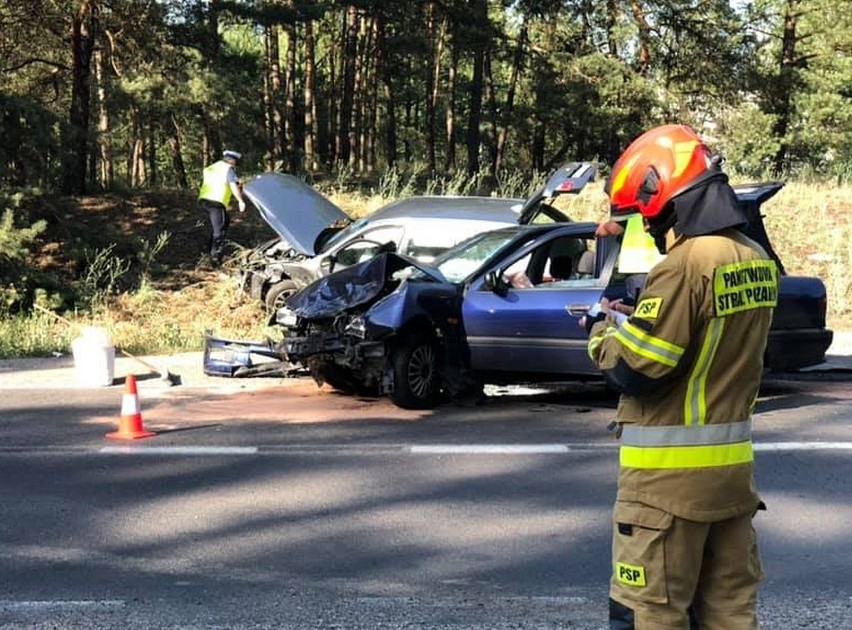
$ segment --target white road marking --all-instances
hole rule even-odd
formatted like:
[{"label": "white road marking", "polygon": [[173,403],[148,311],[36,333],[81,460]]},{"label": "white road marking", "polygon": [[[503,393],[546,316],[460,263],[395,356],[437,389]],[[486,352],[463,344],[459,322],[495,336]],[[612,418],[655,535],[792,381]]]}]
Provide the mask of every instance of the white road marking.
[{"label": "white road marking", "polygon": [[774,442],[768,443],[754,443],[754,451],[802,451],[825,450],[852,450],[852,442]]},{"label": "white road marking", "polygon": [[563,444],[517,444],[513,445],[485,444],[470,444],[468,445],[434,445],[412,446],[410,450],[411,454],[539,454],[566,453],[570,450],[568,446]]},{"label": "white road marking", "polygon": [[0,609],[12,610],[29,609],[81,608],[86,607],[122,607],[126,605],[125,600],[24,600],[20,601],[10,600],[0,600]]},{"label": "white road marking", "polygon": [[254,446],[248,447],[213,446],[209,447],[205,446],[163,446],[159,447],[155,446],[108,446],[99,449],[99,453],[106,454],[156,455],[249,455],[258,453],[258,447]]},{"label": "white road marking", "polygon": [[[416,445],[401,443],[377,444],[328,443],[309,446],[276,445],[260,446],[167,446],[111,445],[93,449],[80,446],[32,446],[0,447],[0,456],[51,456],[99,454],[112,455],[199,456],[244,456],[257,455],[273,457],[283,455],[319,456],[331,453],[343,453],[353,455],[379,455],[404,452],[414,455],[521,455],[585,453],[592,452],[613,453],[619,449],[619,443],[614,440],[605,442],[552,443],[526,444],[438,444]],[[852,451],[852,442],[790,441],[786,442],[754,442],[755,452],[776,453],[818,451]]]}]

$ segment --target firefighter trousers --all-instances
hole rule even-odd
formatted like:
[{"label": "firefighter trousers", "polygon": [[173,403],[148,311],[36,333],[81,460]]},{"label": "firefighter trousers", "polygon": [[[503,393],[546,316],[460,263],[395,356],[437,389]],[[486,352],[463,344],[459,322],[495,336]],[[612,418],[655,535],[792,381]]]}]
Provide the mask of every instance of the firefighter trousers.
[{"label": "firefighter trousers", "polygon": [[696,627],[705,630],[749,630],[757,628],[756,603],[758,586],[763,578],[751,513],[718,522],[700,522],[690,521],[641,503],[617,501],[613,513],[613,574],[610,586],[610,629],[615,630],[688,630]]}]

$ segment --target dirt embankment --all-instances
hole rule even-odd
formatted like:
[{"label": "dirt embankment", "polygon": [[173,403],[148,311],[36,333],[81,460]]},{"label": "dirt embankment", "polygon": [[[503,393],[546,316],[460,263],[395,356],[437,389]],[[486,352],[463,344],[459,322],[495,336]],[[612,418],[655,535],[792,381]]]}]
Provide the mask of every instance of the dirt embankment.
[{"label": "dirt embankment", "polygon": [[[155,244],[161,233],[169,233],[168,244],[156,255],[151,271],[155,286],[164,290],[175,289],[209,277],[210,269],[203,263],[209,234],[206,215],[199,209],[193,191],[149,191],[125,196],[114,194],[80,197],[45,196],[33,200],[26,206],[30,221],[45,220],[47,227],[37,240],[34,259],[40,270],[66,278],[72,282],[79,279],[89,255],[112,246],[113,255],[140,265],[140,255]],[[234,253],[241,247],[252,247],[276,235],[252,207],[243,214],[231,208],[231,225],[228,235]]]}]

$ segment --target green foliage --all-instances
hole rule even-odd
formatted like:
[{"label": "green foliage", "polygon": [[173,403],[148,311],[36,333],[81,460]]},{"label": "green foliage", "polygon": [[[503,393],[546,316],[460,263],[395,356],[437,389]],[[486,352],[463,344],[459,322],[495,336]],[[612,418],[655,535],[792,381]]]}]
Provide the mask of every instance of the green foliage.
[{"label": "green foliage", "polygon": [[16,212],[21,200],[21,195],[14,195],[7,197],[0,195],[0,207],[7,205],[0,216],[0,314],[14,313],[22,307],[33,301],[38,272],[30,261],[31,247],[36,238],[46,229],[45,221],[38,221],[31,225],[20,227],[16,226]]},{"label": "green foliage", "polygon": [[[142,3],[126,0],[82,5],[99,7],[96,52],[88,74],[73,75],[72,21],[78,4],[41,0],[8,0],[0,5],[0,77],[0,185],[53,187],[64,179],[59,159],[62,130],[72,117],[71,88],[88,77],[89,128],[86,184],[118,190],[195,183],[206,161],[227,145],[242,150],[241,176],[273,168],[335,181],[337,191],[375,183],[383,195],[403,196],[424,183],[425,148],[434,144],[439,181],[430,183],[434,191],[477,192],[507,178],[495,169],[531,174],[552,169],[567,160],[588,159],[611,164],[631,139],[654,124],[677,121],[708,129],[743,173],[764,173],[768,159],[777,170],[843,180],[852,165],[852,13],[849,0],[755,0],[745,3],[668,0],[593,2],[454,0],[446,2],[210,2],[170,0]],[[467,166],[468,135],[480,138],[480,161],[492,171],[469,178],[455,173]],[[795,55],[782,65],[781,50],[788,9],[796,20]],[[302,161],[309,134],[320,166]],[[481,83],[473,78],[477,51],[485,52]],[[309,60],[306,25],[312,24],[315,48]],[[496,150],[505,130],[507,142],[498,166]],[[311,59],[315,84],[306,83]],[[277,41],[277,57],[267,47]]]},{"label": "green foliage", "polygon": [[167,231],[159,232],[156,240],[152,243],[147,239],[141,239],[141,248],[137,256],[140,263],[140,284],[145,285],[150,282],[152,274],[155,270],[156,263],[156,259],[163,251],[167,246],[171,237],[171,233]]},{"label": "green foliage", "polygon": [[0,92],[0,121],[2,132],[0,136],[0,185],[5,184],[15,186],[51,186],[57,178],[57,163],[59,149],[56,133],[57,115],[34,101],[22,96]]},{"label": "green foliage", "polygon": [[379,180],[375,194],[388,199],[400,199],[409,197],[415,194],[417,174],[413,172],[407,176],[398,167],[391,167],[384,172]]},{"label": "green foliage", "polygon": [[720,118],[720,125],[718,132],[720,139],[715,148],[722,153],[726,161],[725,168],[729,173],[757,179],[770,177],[774,158],[780,147],[780,142],[771,132],[776,123],[775,117],[762,111],[753,104],[747,103],[739,107],[725,112]]},{"label": "green foliage", "polygon": [[117,257],[114,252],[116,246],[113,244],[103,248],[85,250],[86,267],[79,291],[79,298],[84,306],[92,311],[96,311],[105,306],[108,298],[115,294],[119,282],[127,273],[130,269],[130,264],[127,260]]},{"label": "green foliage", "polygon": [[65,352],[70,347],[74,332],[71,328],[63,325],[57,325],[55,320],[35,312],[29,315],[19,313],[6,317],[0,317],[0,357],[7,358],[49,356],[55,352]]}]

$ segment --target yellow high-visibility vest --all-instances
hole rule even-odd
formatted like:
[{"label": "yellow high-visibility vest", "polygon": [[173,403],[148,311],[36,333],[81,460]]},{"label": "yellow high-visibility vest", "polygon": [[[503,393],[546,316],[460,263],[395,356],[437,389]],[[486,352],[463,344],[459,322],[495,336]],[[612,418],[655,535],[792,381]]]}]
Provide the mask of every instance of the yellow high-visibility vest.
[{"label": "yellow high-visibility vest", "polygon": [[623,238],[618,263],[618,271],[627,274],[637,274],[646,273],[665,256],[659,252],[652,237],[644,230],[642,216],[638,213],[629,217]]},{"label": "yellow high-visibility vest", "polygon": [[223,160],[221,160],[203,169],[203,181],[199,191],[199,200],[207,200],[221,203],[227,207],[231,198],[232,192],[228,180],[228,175],[232,165]]}]

